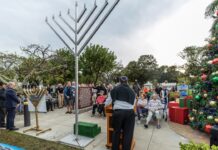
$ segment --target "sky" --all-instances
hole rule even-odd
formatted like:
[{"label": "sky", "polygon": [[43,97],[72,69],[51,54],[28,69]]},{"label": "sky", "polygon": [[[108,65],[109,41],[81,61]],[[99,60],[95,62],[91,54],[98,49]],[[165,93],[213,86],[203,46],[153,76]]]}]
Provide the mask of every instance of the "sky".
[{"label": "sky", "polygon": [[[96,44],[100,44],[115,52],[117,56],[117,61],[122,62],[122,64],[127,65],[129,61],[137,60],[141,55],[150,54],[154,55],[159,65],[181,65],[185,63],[178,55],[178,53],[188,46],[195,45],[199,47],[207,43],[203,40],[209,36],[209,30],[211,26],[212,20],[204,18],[205,7],[212,1],[208,0],[127,0],[120,0],[120,2],[116,8],[93,38],[90,43]],[[58,21],[70,35],[73,35],[71,31],[65,26],[58,17],[59,12],[61,11],[63,16],[69,23],[73,25],[72,21],[66,14],[67,10],[70,9],[73,16],[75,0],[30,0],[26,1],[22,0],[0,0],[1,5],[0,14],[0,51],[4,52],[21,53],[19,48],[31,44],[39,44],[44,46],[51,45],[51,49],[57,49],[65,46],[47,25],[45,22],[46,15],[52,25],[69,44],[72,48],[73,45],[58,28],[51,19],[52,15],[54,15]],[[85,2],[88,10],[85,15],[88,13],[93,6],[94,1],[86,0],[78,0],[80,12]],[[103,6],[104,0],[97,0],[98,10]],[[109,0],[109,5],[106,9],[107,11],[115,0]]]}]

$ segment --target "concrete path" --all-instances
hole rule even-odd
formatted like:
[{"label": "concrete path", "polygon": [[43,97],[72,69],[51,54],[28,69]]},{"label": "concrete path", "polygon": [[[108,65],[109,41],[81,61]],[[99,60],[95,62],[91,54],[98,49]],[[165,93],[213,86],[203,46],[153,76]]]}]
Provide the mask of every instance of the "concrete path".
[{"label": "concrete path", "polygon": [[[136,124],[134,136],[136,141],[136,145],[135,150],[159,150],[160,148],[163,150],[179,150],[179,142],[186,143],[188,140],[177,134],[169,128],[168,123],[162,121],[162,129],[156,129],[154,125],[150,125],[148,129],[144,129],[143,124]],[[73,131],[74,115],[70,114],[65,114],[65,109],[55,109],[55,111],[46,113],[40,113],[39,116],[40,127],[43,129],[52,128],[52,131],[49,131],[36,137],[40,138],[53,141],[58,141],[67,135],[74,132]],[[82,121],[97,123],[102,129],[102,133],[96,137],[94,141],[84,149],[88,150],[106,150],[106,146],[105,148],[107,134],[106,133],[106,119],[97,117],[90,117],[91,112],[87,112],[79,115],[79,120]],[[23,133],[23,130],[28,129],[23,127],[23,115],[16,115],[16,121],[15,125],[21,129],[17,132]],[[33,127],[35,124],[35,118],[34,114],[31,114],[31,122]],[[35,132],[26,132],[27,135],[35,136]]]}]

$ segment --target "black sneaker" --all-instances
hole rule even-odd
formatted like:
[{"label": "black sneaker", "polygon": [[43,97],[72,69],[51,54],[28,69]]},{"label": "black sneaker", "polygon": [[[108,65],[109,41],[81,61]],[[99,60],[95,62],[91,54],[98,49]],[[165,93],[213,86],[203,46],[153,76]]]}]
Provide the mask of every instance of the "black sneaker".
[{"label": "black sneaker", "polygon": [[146,128],[148,128],[148,125],[146,124],[143,126]]},{"label": "black sneaker", "polygon": [[9,129],[9,131],[15,131],[20,129],[18,128],[13,128]]}]

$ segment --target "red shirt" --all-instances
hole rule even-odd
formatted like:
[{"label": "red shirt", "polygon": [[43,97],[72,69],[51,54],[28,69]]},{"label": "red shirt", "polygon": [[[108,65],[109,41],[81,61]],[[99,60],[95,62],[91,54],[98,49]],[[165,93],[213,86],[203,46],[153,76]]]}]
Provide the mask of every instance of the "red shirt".
[{"label": "red shirt", "polygon": [[99,104],[103,104],[105,100],[105,96],[101,95],[103,96],[98,96],[96,100],[96,103]]}]

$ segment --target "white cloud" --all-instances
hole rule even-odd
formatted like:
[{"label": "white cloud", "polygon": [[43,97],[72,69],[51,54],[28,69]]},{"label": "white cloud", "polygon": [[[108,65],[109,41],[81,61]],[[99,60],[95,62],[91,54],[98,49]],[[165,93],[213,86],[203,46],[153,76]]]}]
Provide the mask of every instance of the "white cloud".
[{"label": "white cloud", "polygon": [[194,0],[190,0],[189,2],[169,16],[161,19],[151,30],[148,36],[146,41],[152,46],[153,53],[157,59],[160,64],[172,65],[175,64],[180,65],[185,62],[179,57],[178,58],[178,53],[188,46],[194,45],[201,46],[205,44],[204,39],[209,36],[209,30],[211,26],[211,21],[213,20],[208,20],[204,18],[204,13],[205,9],[209,2],[207,1]]},{"label": "white cloud", "polygon": [[[181,64],[181,60],[177,56],[178,52],[182,50],[185,46],[194,45],[202,45],[204,42],[204,38],[208,37],[208,31],[210,27],[210,21],[204,19],[204,10],[210,1],[200,0],[154,0],[150,1],[140,0],[136,1],[128,0],[122,0],[118,6],[96,35],[91,42],[94,43],[101,44],[115,51],[118,57],[118,61],[121,59],[125,66],[130,60],[137,60],[140,55],[153,53],[157,59],[159,64],[166,64],[170,65],[175,64]],[[59,11],[66,12],[67,9],[73,7],[75,1],[67,0],[45,0],[31,0],[25,1],[21,0],[13,1],[0,0],[2,7],[0,11],[0,50],[6,50],[17,51],[19,47],[34,43],[38,43],[44,45],[50,44],[54,49],[64,47],[64,46],[44,22],[45,16],[51,16],[53,14],[58,14]],[[81,0],[80,3],[88,2],[88,8],[93,7],[89,5],[93,2],[85,0]],[[103,1],[99,0],[97,3],[101,5]],[[168,55],[166,60],[166,54]]]}]

